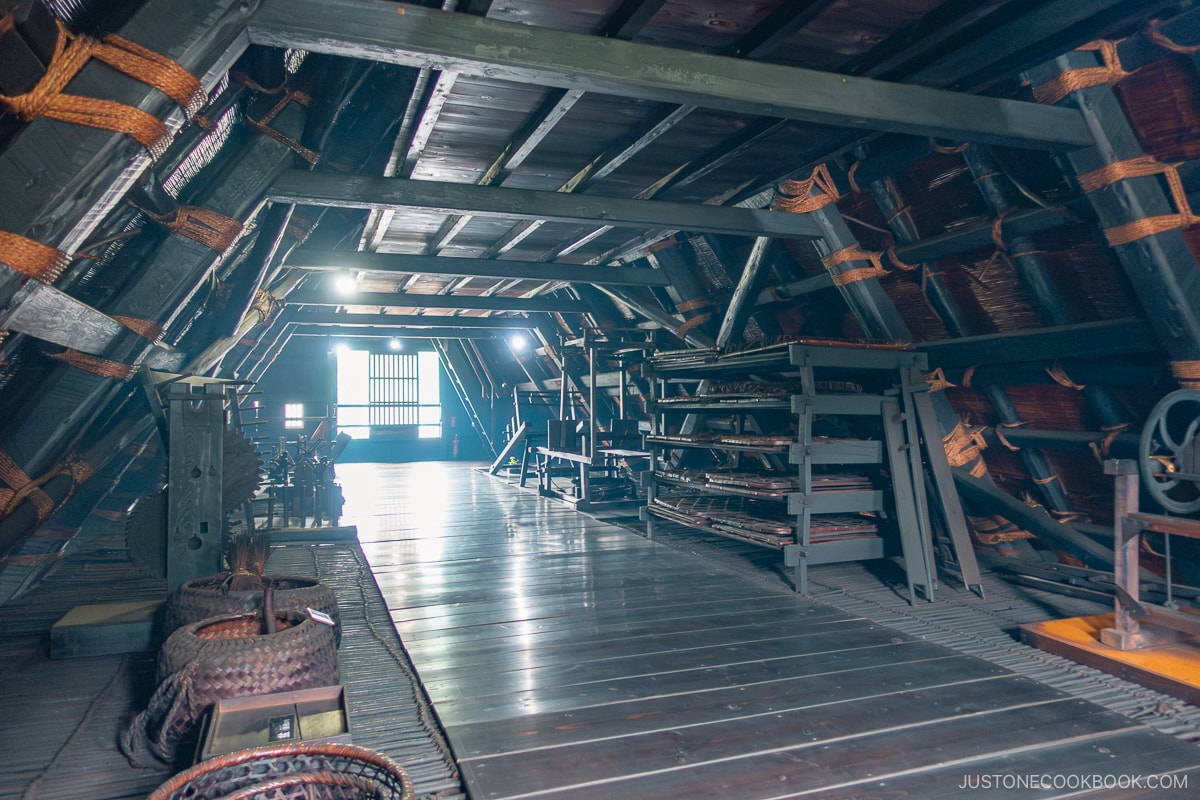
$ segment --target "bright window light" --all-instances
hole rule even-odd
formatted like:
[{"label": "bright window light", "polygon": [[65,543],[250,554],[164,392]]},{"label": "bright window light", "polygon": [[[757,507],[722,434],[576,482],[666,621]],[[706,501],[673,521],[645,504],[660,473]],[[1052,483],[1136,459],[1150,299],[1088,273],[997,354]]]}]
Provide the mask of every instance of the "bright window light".
[{"label": "bright window light", "polygon": [[337,424],[339,431],[344,431],[356,439],[370,439],[369,354],[366,350],[353,350],[347,345],[342,344],[337,349],[336,402],[337,406]]},{"label": "bright window light", "polygon": [[284,407],[284,415],[285,419],[284,424],[285,429],[302,429],[305,427],[304,412],[304,405],[301,403],[287,403]]},{"label": "bright window light", "polygon": [[441,433],[440,376],[441,369],[437,353],[433,351],[419,351],[418,356],[418,401],[420,405],[418,413],[418,438],[439,438]]}]

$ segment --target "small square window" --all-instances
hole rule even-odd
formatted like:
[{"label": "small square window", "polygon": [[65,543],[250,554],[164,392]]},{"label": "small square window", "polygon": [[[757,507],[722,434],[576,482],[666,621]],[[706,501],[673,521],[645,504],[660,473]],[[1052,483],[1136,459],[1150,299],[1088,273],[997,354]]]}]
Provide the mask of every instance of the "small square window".
[{"label": "small square window", "polygon": [[302,403],[289,403],[284,405],[284,415],[285,419],[284,424],[285,429],[302,429],[305,427],[304,412],[304,407]]}]

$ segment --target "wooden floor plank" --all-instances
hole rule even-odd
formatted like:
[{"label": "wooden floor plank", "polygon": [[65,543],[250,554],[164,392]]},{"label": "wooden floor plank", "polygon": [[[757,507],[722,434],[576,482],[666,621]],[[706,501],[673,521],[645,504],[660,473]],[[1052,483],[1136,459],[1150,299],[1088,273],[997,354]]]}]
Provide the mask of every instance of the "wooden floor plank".
[{"label": "wooden floor plank", "polygon": [[[502,623],[447,630],[437,630],[422,632],[411,631],[406,636],[406,643],[413,643],[418,649],[428,641],[438,647],[461,646],[467,643],[487,643],[492,639],[560,632],[572,636],[581,636],[597,642],[605,641],[612,637],[621,638],[632,633],[653,632],[656,626],[674,630],[703,628],[709,621],[719,626],[736,624],[736,617],[743,614],[752,621],[761,613],[790,613],[797,609],[795,596],[782,596],[755,600],[752,612],[738,611],[737,606],[722,602],[697,602],[665,609],[655,614],[629,615],[624,619],[597,619],[590,614],[552,618],[519,625]],[[803,613],[825,613],[830,610],[810,605],[802,608]]]},{"label": "wooden floor plank", "polygon": [[632,677],[657,676],[661,682],[673,680],[676,673],[698,671],[739,664],[753,664],[807,656],[818,661],[839,652],[882,647],[897,638],[890,632],[863,620],[832,631],[799,635],[745,645],[718,646],[686,651],[656,653],[649,656],[606,660],[582,658],[575,664],[534,664],[517,672],[495,672],[486,668],[455,672],[449,677],[434,676],[423,680],[427,693],[435,703],[447,700],[507,694],[531,686],[547,689],[596,683],[608,684],[612,681]]},{"label": "wooden floor plank", "polygon": [[753,580],[713,557],[704,558],[576,513],[568,507],[454,464],[361,465],[363,496],[384,499],[358,505],[353,489],[347,492],[347,522],[360,524],[360,537],[395,624],[431,698],[474,800],[557,799],[763,800],[788,797],[954,797],[966,765],[1012,772],[1071,762],[1097,769],[1185,769],[1197,763],[1197,749],[1008,670],[791,593],[783,583]]},{"label": "wooden floor plank", "polygon": [[[525,634],[518,643],[505,639],[459,644],[455,645],[455,657],[461,663],[475,662],[491,663],[491,659],[516,651],[525,654],[535,652],[545,664],[556,658],[575,660],[579,648],[604,642],[611,648],[634,648],[641,652],[652,652],[663,647],[695,646],[694,642],[713,644],[718,639],[730,643],[783,635],[790,630],[805,630],[836,624],[845,620],[845,615],[831,611],[822,614],[820,608],[807,615],[790,608],[781,611],[724,615],[723,620],[709,616],[656,624],[647,623],[637,626],[627,626],[618,632],[600,633],[573,628]],[[443,644],[414,642],[409,644],[410,651],[432,650],[435,654],[446,649]],[[702,634],[706,639],[693,639]]]},{"label": "wooden floor plank", "polygon": [[1011,675],[1003,669],[974,658],[948,655],[937,658],[911,661],[896,660],[838,672],[708,688],[685,694],[676,694],[454,727],[449,729],[460,760],[625,737],[673,727],[686,727],[705,721],[754,716],[793,709],[829,706],[840,702],[959,683],[988,681]]},{"label": "wooden floor plank", "polygon": [[[724,651],[732,655],[748,654],[754,658],[768,658],[779,652],[792,653],[796,639],[815,636],[838,637],[872,625],[869,621],[836,619],[790,629],[776,625],[710,629],[701,631],[608,642],[604,649],[590,648],[589,664],[607,669],[606,662],[638,660],[667,665],[669,657],[687,658],[694,655],[707,661],[711,653]],[[423,660],[423,677],[428,681],[486,670],[495,673],[526,670],[532,658],[542,668],[570,665],[579,674],[579,654],[589,643],[583,640],[567,647],[549,648],[535,647],[533,642],[518,641],[504,652],[471,656],[460,652],[431,654]],[[614,667],[622,670],[623,663]],[[696,668],[690,664],[685,669]]]},{"label": "wooden floor plank", "polygon": [[722,687],[743,685],[792,677],[834,673],[895,662],[903,664],[947,655],[945,648],[916,641],[904,641],[811,656],[794,656],[768,661],[745,662],[728,666],[673,673],[667,680],[658,675],[624,677],[607,682],[559,687],[527,687],[509,694],[445,701],[438,704],[439,716],[445,726],[468,724],[640,699],[683,695]]},{"label": "wooden floor plank", "polygon": [[[646,774],[633,774],[621,764],[609,773],[625,775],[587,784],[569,784],[571,773],[557,770],[560,784],[543,792],[517,795],[486,792],[487,799],[541,796],[564,800],[596,800],[617,796],[653,800],[673,800],[684,796],[692,800],[764,800],[792,796],[832,784],[843,786],[879,773],[935,767],[948,762],[979,758],[1017,738],[1027,746],[1064,740],[1084,741],[1135,727],[1085,701],[1062,699],[1051,702],[948,718],[944,716],[922,723],[891,726],[889,717],[876,718],[876,732],[815,741],[810,744],[786,745],[772,752],[697,764],[687,763]],[[488,786],[472,776],[464,774],[468,786]]]},{"label": "wooden floor plank", "polygon": [[[618,765],[623,773],[637,775],[677,772],[685,768],[724,763],[790,750],[817,749],[833,741],[845,743],[859,737],[877,737],[882,719],[893,735],[910,734],[924,739],[939,736],[938,726],[948,716],[988,718],[1004,713],[1020,714],[1022,719],[1058,721],[1062,712],[1056,707],[1048,714],[1038,704],[1072,703],[1051,690],[1019,677],[1000,677],[993,680],[928,687],[917,692],[903,692],[838,702],[814,708],[784,709],[734,718],[715,718],[693,725],[679,725],[640,734],[461,762],[470,784],[487,786],[487,798],[500,798],[555,792],[565,786],[607,782]],[[865,775],[879,764],[859,764]],[[1017,696],[1024,707],[1013,710]]]}]

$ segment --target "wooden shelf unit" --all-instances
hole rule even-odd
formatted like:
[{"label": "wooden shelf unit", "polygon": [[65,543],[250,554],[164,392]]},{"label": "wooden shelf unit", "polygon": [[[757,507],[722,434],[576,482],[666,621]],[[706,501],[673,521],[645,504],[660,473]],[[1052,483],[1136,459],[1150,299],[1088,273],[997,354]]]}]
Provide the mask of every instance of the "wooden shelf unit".
[{"label": "wooden shelf unit", "polygon": [[[894,541],[905,560],[911,600],[919,593],[932,601],[936,585],[933,544],[913,391],[927,392],[921,375],[926,368],[925,355],[906,349],[793,344],[763,348],[749,353],[688,357],[682,366],[671,365],[671,357],[649,360],[651,432],[644,441],[652,463],[642,478],[648,500],[642,516],[653,538],[657,519],[666,519],[716,534],[782,550],[786,566],[793,567],[796,591],[808,593],[808,566],[885,557]],[[746,533],[713,527],[721,522],[720,510],[709,517],[676,512],[661,505],[675,488],[693,489],[696,497],[719,496],[746,497],[760,509],[775,508],[792,520],[790,535]],[[764,476],[791,476],[795,484],[788,491],[752,489],[714,483],[698,474],[684,480],[666,468],[671,451],[706,449],[725,454],[738,467],[749,453],[767,467]],[[743,392],[734,399],[709,391],[720,381],[741,381],[751,386],[762,380],[790,383],[795,389],[785,395],[756,399]],[[722,443],[721,438],[764,435],[763,423],[787,434],[789,445],[756,446]],[[669,384],[701,381],[694,399],[663,402],[660,398]],[[720,414],[733,433],[694,433]],[[855,527],[846,514],[879,526],[873,535]],[[665,434],[678,415],[686,414],[679,433]],[[823,436],[823,427],[853,435]],[[826,528],[830,519],[847,532]],[[830,391],[857,385],[861,391]],[[944,457],[939,439],[934,457]],[[780,520],[771,515],[768,526]]]}]

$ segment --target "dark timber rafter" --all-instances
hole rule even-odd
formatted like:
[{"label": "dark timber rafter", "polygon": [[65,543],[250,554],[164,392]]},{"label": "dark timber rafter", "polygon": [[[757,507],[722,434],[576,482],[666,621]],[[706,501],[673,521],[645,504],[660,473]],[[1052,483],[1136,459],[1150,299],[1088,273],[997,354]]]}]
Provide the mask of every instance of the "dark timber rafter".
[{"label": "dark timber rafter", "polygon": [[1090,144],[1090,135],[1078,112],[1021,102],[960,94],[763,63],[717,57],[672,49],[409,7],[400,15],[391,5],[352,0],[265,0],[248,27],[252,43],[418,66],[434,65],[463,74],[713,108],[737,113],[790,118],[822,124],[934,136],[1021,147],[1072,149]]},{"label": "dark timber rafter", "polygon": [[[968,92],[979,92],[1007,73],[997,68],[982,72],[978,65],[1002,61],[1013,70],[1034,65],[1067,49],[1089,41],[1102,33],[1110,22],[1106,17],[1094,19],[1099,12],[1118,13],[1122,4],[1113,0],[1095,3],[1055,2],[1053,14],[1047,14],[1045,7],[1033,8],[1014,18],[995,22],[992,15],[1002,3],[989,2],[982,8],[964,9],[952,3],[924,17],[907,39],[894,35],[866,54],[838,68],[837,72],[887,80],[898,80],[938,88],[955,87]],[[812,165],[805,160],[825,157],[830,153],[849,151],[861,138],[855,133],[841,132],[822,145],[800,150],[781,171],[790,173]],[[737,149],[745,131],[689,165],[674,171],[668,185],[657,189],[656,194],[685,184],[712,170],[705,163],[721,156],[725,149]],[[636,238],[601,255],[599,261],[630,258],[650,242]],[[965,33],[985,32],[1002,23],[1008,37],[998,40],[989,37],[986,45],[981,45]],[[909,159],[914,161],[928,151],[929,139],[898,136],[886,137],[897,142],[916,141],[920,152]],[[890,172],[867,178],[867,169],[859,169],[860,183],[887,176]],[[764,176],[764,183],[746,190],[751,194],[772,182],[776,176]],[[579,241],[562,245],[556,252],[571,252]],[[953,69],[942,68],[943,63],[952,59],[957,66]],[[1152,11],[1170,4],[1157,0]],[[789,124],[784,120],[773,120],[777,127]],[[926,46],[931,40],[939,43],[933,48]],[[1122,64],[1127,56],[1122,46]],[[666,230],[660,237],[674,233]],[[775,129],[768,127],[763,136]]]},{"label": "dark timber rafter", "polygon": [[766,17],[744,36],[723,51],[723,55],[750,58],[766,56],[832,5],[837,0],[801,0],[797,2],[785,2]]},{"label": "dark timber rafter", "polygon": [[799,215],[750,209],[574,195],[550,192],[423,181],[409,181],[361,175],[353,176],[292,170],[280,177],[268,193],[272,201],[349,208],[411,208],[451,213],[462,211],[484,216],[586,223],[601,219],[616,227],[652,228],[673,227],[698,231],[739,235],[810,239],[820,234],[816,226]]},{"label": "dark timber rafter", "polygon": [[[476,184],[482,186],[499,185],[526,159],[585,93],[581,90],[556,89],[551,92],[541,106],[535,111],[522,130],[506,147]],[[456,215],[451,216],[442,226],[427,246],[427,253],[434,254],[440,252],[470,221],[471,215]]]},{"label": "dark timber rafter", "polygon": [[[662,113],[642,126],[640,130],[595,158],[559,188],[564,192],[582,192],[615,170],[688,117],[698,108],[694,105],[684,105]],[[765,53],[834,1],[813,0],[805,3],[786,4],[748,34],[734,44],[729,55],[749,58]],[[601,35],[630,40],[662,5],[661,1],[629,0],[613,14]],[[691,181],[719,166],[764,136],[762,123],[755,123],[739,143],[726,148],[728,152],[697,160],[708,168],[689,171]],[[487,256],[496,257],[513,248],[543,224],[541,220],[528,220],[517,225],[488,250]],[[547,260],[555,260],[586,242],[579,242],[573,247],[558,248]],[[667,186],[657,186],[637,198],[646,199]],[[782,122],[771,119],[766,126],[772,131]],[[540,108],[533,119],[553,112]]]}]

